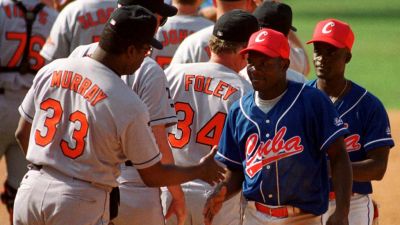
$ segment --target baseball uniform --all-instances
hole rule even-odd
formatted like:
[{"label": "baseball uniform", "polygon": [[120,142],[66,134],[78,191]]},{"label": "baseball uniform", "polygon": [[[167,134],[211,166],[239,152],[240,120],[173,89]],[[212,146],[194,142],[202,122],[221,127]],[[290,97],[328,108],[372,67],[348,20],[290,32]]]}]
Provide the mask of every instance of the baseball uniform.
[{"label": "baseball uniform", "polygon": [[[129,159],[136,168],[140,169],[149,167],[160,161],[161,157],[151,131],[148,126],[149,118],[146,106],[112,70],[90,57],[71,59],[59,59],[45,67],[38,73],[31,88],[19,109],[21,116],[26,120],[32,123],[32,127],[27,156],[28,161],[41,166],[40,171],[30,170],[24,178],[16,197],[14,224],[30,224],[44,220],[50,224],[64,222],[61,224],[105,224],[108,220],[108,192],[117,185],[116,179],[120,173],[119,164]],[[45,212],[45,219],[40,212]],[[64,213],[67,207],[69,213]]]},{"label": "baseball uniform", "polygon": [[[167,79],[171,89],[171,96],[175,103],[175,107],[178,118],[178,122],[177,126],[173,127],[169,135],[169,140],[173,153],[176,164],[187,166],[197,164],[204,155],[208,154],[212,146],[218,143],[229,107],[239,98],[252,89],[251,85],[234,71],[220,64],[208,62],[210,63],[171,64],[166,71]],[[208,192],[212,190],[211,186],[201,181],[197,180],[182,185],[185,196],[188,213],[187,224],[203,224],[202,208],[206,200]],[[240,194],[226,202],[221,210],[222,211],[215,219],[215,224],[238,224],[239,218],[239,204]],[[167,193],[163,192],[162,199],[165,210],[170,202],[170,197]],[[166,224],[174,224],[173,220],[169,220]]]},{"label": "baseball uniform", "polygon": [[99,41],[100,36],[105,24],[113,11],[117,6],[117,2],[114,0],[76,0],[65,7],[60,13],[51,30],[50,36],[47,40],[45,45],[40,53],[46,60],[51,61],[55,59],[68,57],[73,50],[80,45],[88,44]]},{"label": "baseball uniform", "polygon": [[[58,13],[54,10],[48,7],[42,8],[37,14],[32,26],[28,57],[30,68],[29,73],[21,74],[17,68],[21,65],[23,55],[27,40],[27,27],[23,13],[12,0],[0,0],[0,93],[0,158],[5,154],[8,175],[7,178],[5,192],[2,197],[3,201],[7,204],[7,208],[11,211],[13,204],[15,195],[10,194],[15,193],[23,176],[28,171],[26,167],[27,163],[23,154],[19,148],[15,139],[15,131],[17,127],[19,118],[18,113],[18,108],[31,85],[35,74],[37,70],[44,66],[45,60],[38,54],[50,32],[51,27],[56,18]],[[30,11],[41,1],[35,0],[25,0],[21,3]],[[14,67],[15,71],[7,71],[7,69],[13,69]]]},{"label": "baseball uniform", "polygon": [[[320,215],[327,211],[329,186],[328,182],[326,152],[327,147],[339,137],[345,135],[347,131],[328,98],[318,90],[309,87],[304,84],[288,81],[288,88],[271,109],[266,113],[260,109],[255,100],[255,93],[253,92],[243,97],[231,107],[221,138],[216,159],[223,163],[233,170],[240,170],[244,171],[243,194],[248,202],[245,217],[245,224],[320,224]],[[277,211],[268,208],[284,207]],[[267,210],[271,215],[264,214]],[[283,211],[290,213],[283,215]],[[302,219],[302,223],[297,222]]]},{"label": "baseball uniform", "polygon": [[161,67],[165,69],[169,65],[176,50],[182,41],[188,36],[197,31],[209,26],[213,25],[213,22],[204,18],[199,16],[189,15],[175,15],[175,16],[168,18],[167,22],[163,26],[159,28],[157,34],[156,32],[155,38],[161,41],[163,45],[163,50],[153,49],[151,56]]},{"label": "baseball uniform", "polygon": [[[208,42],[212,34],[213,26],[209,26],[209,27],[202,29],[186,38],[177,49],[172,59],[171,64],[176,63],[184,63],[207,62],[210,58],[210,51],[208,46]],[[297,48],[290,48],[290,64],[289,68],[300,73],[304,73],[306,66],[305,68],[306,59],[304,55],[304,50]]]},{"label": "baseball uniform", "polygon": [[[142,180],[136,169],[129,164],[121,164],[121,174],[118,180],[121,198],[118,216],[112,221],[116,225],[121,224],[142,225],[140,224],[155,225],[164,224],[164,218],[162,208],[160,201],[160,189],[147,187]],[[168,84],[164,72],[156,62],[149,57],[146,57],[141,66],[133,75],[126,75],[122,76],[123,82],[129,86],[139,97],[146,105],[150,115],[149,126],[161,125],[169,126],[177,123],[176,115],[172,100],[169,93]],[[94,43],[89,45],[79,46],[71,53],[70,57],[74,58],[81,57],[92,54],[98,45],[98,43]]]},{"label": "baseball uniform", "polygon": [[[335,103],[335,107],[344,123],[350,133],[345,136],[346,149],[352,162],[365,160],[367,152],[374,149],[385,146],[393,147],[394,143],[392,138],[388,116],[383,105],[377,98],[362,87],[350,81],[346,81],[351,83],[351,88],[349,92]],[[373,193],[371,182],[361,182],[353,181],[353,195],[350,203],[349,224],[356,225],[367,224],[371,225],[373,216],[373,206],[369,194]],[[330,202],[328,212],[324,214],[323,219],[324,225],[329,217],[334,211],[336,207],[334,197]],[[312,81],[308,85],[316,87],[317,81]]]}]

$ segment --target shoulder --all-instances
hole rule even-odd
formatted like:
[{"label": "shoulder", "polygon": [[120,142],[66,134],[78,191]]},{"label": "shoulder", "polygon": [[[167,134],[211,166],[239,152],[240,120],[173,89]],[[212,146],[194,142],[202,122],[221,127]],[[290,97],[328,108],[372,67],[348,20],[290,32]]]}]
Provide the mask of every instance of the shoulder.
[{"label": "shoulder", "polygon": [[307,82],[307,80],[304,75],[294,70],[289,68],[287,71],[286,75],[288,80],[294,81],[296,82],[303,83]]}]

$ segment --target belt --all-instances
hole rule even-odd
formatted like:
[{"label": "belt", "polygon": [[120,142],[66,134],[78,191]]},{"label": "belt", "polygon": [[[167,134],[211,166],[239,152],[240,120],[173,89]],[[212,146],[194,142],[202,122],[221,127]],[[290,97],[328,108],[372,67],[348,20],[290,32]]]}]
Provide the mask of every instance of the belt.
[{"label": "belt", "polygon": [[68,175],[64,174],[61,172],[49,167],[43,167],[42,165],[32,164],[32,163],[28,165],[28,168],[32,170],[43,171],[50,175],[53,174],[58,174],[55,176],[60,177],[60,176],[64,177],[68,177],[73,179],[74,180],[81,182],[87,183],[93,186],[104,190],[108,192],[111,192],[112,188],[113,187],[102,184],[85,180],[79,178],[73,177],[69,177]]},{"label": "belt", "polygon": [[128,160],[126,161],[125,162],[125,166],[129,166],[133,167],[133,165],[132,161]]},{"label": "belt", "polygon": [[263,213],[271,216],[280,218],[284,218],[301,214],[304,212],[300,209],[296,207],[290,206],[285,206],[273,208],[261,203],[255,202],[255,204],[256,210]]},{"label": "belt", "polygon": [[[335,192],[329,192],[329,198],[330,202],[331,200],[335,200],[336,198]],[[358,193],[352,193],[351,196],[353,196]]]}]

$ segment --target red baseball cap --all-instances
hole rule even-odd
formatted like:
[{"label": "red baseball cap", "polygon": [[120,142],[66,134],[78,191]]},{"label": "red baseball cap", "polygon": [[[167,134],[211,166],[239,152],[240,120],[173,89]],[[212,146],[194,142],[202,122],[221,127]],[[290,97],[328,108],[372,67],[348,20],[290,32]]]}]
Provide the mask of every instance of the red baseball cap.
[{"label": "red baseball cap", "polygon": [[315,42],[325,42],[335,46],[339,48],[344,48],[346,47],[351,50],[354,42],[354,34],[350,27],[347,23],[334,19],[328,19],[319,22],[316,26],[313,34],[313,38],[306,43],[309,44]]},{"label": "red baseball cap", "polygon": [[240,51],[240,54],[244,54],[250,51],[256,51],[273,58],[279,57],[289,59],[290,51],[288,40],[282,33],[271,29],[264,28],[255,33],[251,35],[247,48]]}]

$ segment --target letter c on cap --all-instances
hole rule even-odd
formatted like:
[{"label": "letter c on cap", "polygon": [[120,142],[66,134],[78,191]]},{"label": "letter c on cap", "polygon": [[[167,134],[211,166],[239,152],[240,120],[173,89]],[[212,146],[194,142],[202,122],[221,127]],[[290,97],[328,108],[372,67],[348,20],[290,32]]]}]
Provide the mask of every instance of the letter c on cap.
[{"label": "letter c on cap", "polygon": [[255,42],[260,43],[258,42],[263,42],[265,40],[265,36],[269,35],[268,34],[268,33],[267,31],[263,31],[261,32],[256,36],[255,41]]},{"label": "letter c on cap", "polygon": [[332,32],[332,27],[336,26],[335,25],[335,24],[334,22],[330,22],[325,25],[324,26],[322,30],[323,35],[324,34],[327,34]]}]

